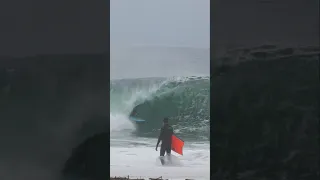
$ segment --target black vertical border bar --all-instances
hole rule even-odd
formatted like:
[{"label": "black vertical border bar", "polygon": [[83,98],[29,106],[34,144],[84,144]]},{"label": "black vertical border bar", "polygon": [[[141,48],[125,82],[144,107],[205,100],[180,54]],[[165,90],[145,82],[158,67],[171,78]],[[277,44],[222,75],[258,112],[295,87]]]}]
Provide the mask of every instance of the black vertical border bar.
[{"label": "black vertical border bar", "polygon": [[210,48],[209,46],[210,50],[210,136],[209,141],[210,139],[210,179],[213,179],[214,172],[211,168],[213,168],[214,164],[213,162],[212,153],[214,153],[213,148],[212,150],[213,145],[213,141],[212,136],[213,130],[212,128],[213,124],[211,108],[211,104],[213,101],[212,96],[211,94],[213,93],[211,89],[212,79],[212,73],[214,72],[213,61],[212,63],[213,54],[213,50],[212,52],[213,46],[213,33],[214,35],[213,28],[214,28],[213,25],[214,23],[213,18],[214,14],[214,10],[213,5],[214,7],[214,2],[212,1],[210,1]]},{"label": "black vertical border bar", "polygon": [[210,3],[210,179],[216,179],[215,175],[217,171],[219,168],[215,162],[215,160],[214,156],[216,152],[214,147],[216,136],[216,135],[214,131],[214,125],[215,125],[214,121],[215,121],[214,117],[215,117],[212,106],[214,101],[214,95],[213,97],[214,91],[211,89],[213,88],[212,83],[213,85],[213,78],[216,74],[220,74],[217,71],[217,65],[215,59],[215,49],[216,49],[214,41],[215,41],[215,38],[214,38],[217,33],[215,31],[215,26],[217,26],[218,25],[215,20],[217,16],[217,14],[215,10],[216,8],[217,1],[215,0],[211,0]]}]

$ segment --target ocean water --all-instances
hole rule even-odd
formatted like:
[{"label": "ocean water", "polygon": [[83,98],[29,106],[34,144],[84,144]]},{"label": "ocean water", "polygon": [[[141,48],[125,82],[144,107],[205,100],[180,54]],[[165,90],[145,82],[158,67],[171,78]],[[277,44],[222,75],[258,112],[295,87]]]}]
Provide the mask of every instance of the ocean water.
[{"label": "ocean water", "polygon": [[[154,177],[160,177],[174,179],[183,179],[187,178],[202,179],[209,179],[210,169],[210,148],[209,144],[210,128],[210,98],[209,94],[210,90],[210,82],[209,77],[204,76],[200,77],[147,78],[124,79],[111,81],[110,94],[110,141],[111,145],[110,150],[110,170],[111,176]],[[169,117],[170,124],[172,125],[176,134],[185,141],[184,155],[182,156],[173,152],[174,160],[170,166],[162,166],[159,161],[159,149],[155,152],[155,147],[160,128],[164,117]],[[136,117],[146,120],[144,123],[135,123],[129,120],[128,118],[133,109],[137,113]]]}]

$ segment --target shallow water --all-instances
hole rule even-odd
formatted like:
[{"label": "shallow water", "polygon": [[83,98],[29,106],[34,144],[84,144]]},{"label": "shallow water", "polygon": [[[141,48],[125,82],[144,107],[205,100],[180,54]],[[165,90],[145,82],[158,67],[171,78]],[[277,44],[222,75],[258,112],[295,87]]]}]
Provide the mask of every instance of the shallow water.
[{"label": "shallow water", "polygon": [[172,153],[174,165],[162,166],[159,161],[159,148],[157,153],[154,147],[149,147],[139,146],[127,148],[125,147],[111,147],[110,151],[111,155],[110,160],[110,170],[111,176],[123,176],[138,177],[142,177],[146,178],[153,177],[153,178],[162,176],[163,178],[174,179],[184,179],[188,178],[193,179],[210,179],[210,153],[209,148],[203,145],[198,147],[186,147],[184,150],[184,155],[182,156],[175,153]]},{"label": "shallow water", "polygon": [[[111,159],[110,170],[111,176],[123,176],[153,178],[160,177],[172,179],[209,179],[210,169],[209,124],[209,81],[208,77],[195,77],[181,78],[152,78],[136,79],[114,80],[111,83],[110,98],[111,96],[110,107],[110,155]],[[157,142],[157,138],[162,122],[162,118],[168,116],[171,124],[176,135],[185,141],[184,155],[182,156],[173,152],[173,164],[162,166],[159,160],[160,145],[157,152],[155,146]],[[147,120],[142,123],[137,123],[130,121],[128,117],[133,109],[137,114],[137,118]]]}]

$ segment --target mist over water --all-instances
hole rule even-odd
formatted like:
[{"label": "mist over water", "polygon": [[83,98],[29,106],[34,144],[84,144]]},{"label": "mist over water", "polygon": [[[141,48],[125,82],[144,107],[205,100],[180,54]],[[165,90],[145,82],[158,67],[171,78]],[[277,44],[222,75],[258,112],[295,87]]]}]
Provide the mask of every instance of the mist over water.
[{"label": "mist over water", "polygon": [[209,62],[210,52],[209,48],[176,47],[148,46],[119,47],[116,46],[111,46],[111,52],[110,75],[111,79],[139,78],[152,77],[161,77],[184,76],[205,75],[209,75]]}]

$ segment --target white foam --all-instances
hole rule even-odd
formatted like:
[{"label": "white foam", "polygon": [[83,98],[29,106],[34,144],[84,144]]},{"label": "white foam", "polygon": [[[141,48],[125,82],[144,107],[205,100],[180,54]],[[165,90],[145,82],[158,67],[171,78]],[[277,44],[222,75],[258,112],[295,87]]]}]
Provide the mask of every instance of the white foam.
[{"label": "white foam", "polygon": [[159,149],[157,153],[154,148],[157,139],[147,138],[141,138],[133,137],[129,134],[124,132],[129,132],[136,129],[128,118],[129,113],[135,107],[136,103],[153,97],[154,93],[164,85],[171,82],[181,82],[191,80],[187,77],[175,77],[173,78],[169,78],[161,82],[156,83],[142,89],[128,89],[130,96],[128,96],[124,99],[121,99],[123,103],[122,111],[114,112],[111,111],[110,118],[110,133],[111,137],[110,141],[111,145],[110,150],[110,170],[111,176],[124,176],[150,178],[160,177],[172,179],[184,179],[188,178],[193,179],[210,179],[210,153],[208,144],[186,144],[184,151],[184,156],[177,155],[177,157],[174,164],[169,166],[161,166],[158,159],[159,155]]},{"label": "white foam", "polygon": [[142,102],[147,99],[162,86],[162,83],[158,84],[154,84],[144,88],[145,89],[134,88],[136,89],[127,89],[131,92],[126,92],[132,95],[124,99],[119,100],[123,102],[123,104],[120,111],[115,112],[111,109],[110,118],[110,131],[111,135],[121,131],[131,129],[129,130],[134,130],[135,128],[134,124],[128,119],[128,117],[132,109],[133,109],[137,102]]},{"label": "white foam", "polygon": [[193,179],[210,179],[210,151],[208,145],[205,149],[195,148],[186,148],[184,151],[184,156],[176,155],[173,154],[176,158],[175,162],[179,162],[172,166],[161,166],[158,161],[159,153],[159,149],[157,153],[153,147],[139,147],[130,148],[120,147],[111,147],[110,151],[111,155],[110,160],[110,176],[122,176],[139,177],[148,178],[153,177],[153,178],[162,176],[165,180],[166,178],[173,179],[184,179],[188,178]]},{"label": "white foam", "polygon": [[110,132],[111,134],[116,133],[123,130],[134,130],[135,128],[134,124],[128,119],[127,115],[121,114],[110,114]]}]

